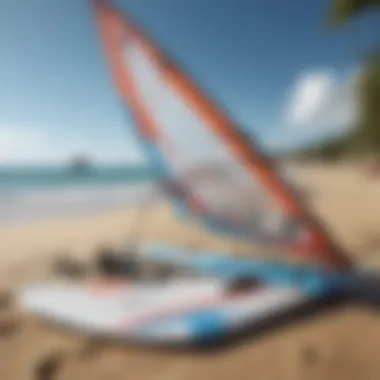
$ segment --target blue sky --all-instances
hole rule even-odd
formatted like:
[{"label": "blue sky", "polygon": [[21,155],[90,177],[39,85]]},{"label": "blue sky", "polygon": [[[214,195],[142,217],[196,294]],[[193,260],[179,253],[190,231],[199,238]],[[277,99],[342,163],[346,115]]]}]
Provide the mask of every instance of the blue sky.
[{"label": "blue sky", "polygon": [[[354,117],[351,111],[354,107],[351,92],[361,53],[375,44],[379,18],[375,15],[366,15],[336,31],[328,31],[323,22],[328,0],[305,1],[301,0],[278,1],[271,0],[115,0],[115,5],[130,12],[207,90],[216,99],[233,114],[237,121],[253,131],[267,144],[274,147],[300,144],[335,131]],[[114,90],[95,26],[90,1],[84,0],[0,0],[0,89],[0,164],[20,160],[62,160],[74,153],[85,152],[105,161],[129,160],[136,157],[135,143],[126,129],[124,116]]]}]

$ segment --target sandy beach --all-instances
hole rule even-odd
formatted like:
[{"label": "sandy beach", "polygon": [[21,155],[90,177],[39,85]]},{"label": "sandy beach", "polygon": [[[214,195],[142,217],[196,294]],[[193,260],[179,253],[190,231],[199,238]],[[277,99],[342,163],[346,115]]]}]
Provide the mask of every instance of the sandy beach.
[{"label": "sandy beach", "polygon": [[[344,306],[274,331],[260,338],[247,339],[240,344],[217,352],[201,353],[170,352],[131,347],[122,347],[91,340],[82,335],[59,330],[20,313],[4,300],[0,299],[0,379],[9,380],[45,379],[74,380],[85,379],[98,380],[147,379],[184,380],[198,378],[278,380],[316,379],[375,380],[380,379],[380,313],[353,306]],[[228,250],[235,252],[248,252],[248,246],[213,236],[194,225],[183,225],[175,220],[167,204],[157,204],[149,210],[142,211],[134,207],[56,220],[48,220],[0,228],[0,244],[2,251],[0,258],[1,286],[5,291],[37,279],[52,278],[49,266],[55,255],[66,253],[83,260],[90,258],[95,248],[102,244],[117,244],[128,239],[136,226],[136,220],[144,211],[142,235],[145,241],[178,244],[191,244],[200,248]],[[353,167],[298,166],[295,170],[295,178],[306,190],[310,205],[331,231],[336,240],[363,266],[380,269],[380,179],[369,180],[361,171]]]}]

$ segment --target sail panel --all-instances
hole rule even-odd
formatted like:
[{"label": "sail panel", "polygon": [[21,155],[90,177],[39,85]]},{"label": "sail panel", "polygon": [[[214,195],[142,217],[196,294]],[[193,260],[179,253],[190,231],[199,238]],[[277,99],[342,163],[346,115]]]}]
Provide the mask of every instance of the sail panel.
[{"label": "sail panel", "polygon": [[[144,51],[139,41],[133,38],[133,33],[125,37],[124,63],[129,69],[139,91],[139,95],[148,108],[152,118],[159,129],[160,133],[156,138],[156,143],[165,159],[170,165],[174,178],[185,186],[190,193],[197,196],[205,206],[207,211],[200,216],[207,225],[221,232],[249,239],[264,239],[278,243],[280,237],[294,242],[302,232],[301,226],[292,229],[286,228],[285,223],[295,225],[275,203],[269,192],[248,172],[244,166],[197,113],[186,104],[178,92],[168,84],[159,69]],[[213,169],[215,167],[219,169],[215,177]],[[196,175],[199,171],[203,172],[203,176]]]},{"label": "sail panel", "polygon": [[257,242],[299,249],[315,253],[337,266],[343,266],[347,264],[317,223],[311,218],[280,176],[270,166],[258,150],[218,108],[214,106],[178,68],[128,20],[103,2],[97,10],[113,66],[113,71],[122,97],[135,114],[137,126],[143,138],[149,141],[148,149],[152,164],[159,168],[164,179],[162,184],[165,192],[179,204],[187,206],[194,217],[218,232]]}]

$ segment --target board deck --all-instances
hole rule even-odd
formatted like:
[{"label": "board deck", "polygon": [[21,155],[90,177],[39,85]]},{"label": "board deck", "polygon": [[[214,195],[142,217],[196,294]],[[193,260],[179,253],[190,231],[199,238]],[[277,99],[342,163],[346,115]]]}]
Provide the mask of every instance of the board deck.
[{"label": "board deck", "polygon": [[21,307],[29,312],[49,321],[61,324],[93,334],[118,339],[151,343],[185,344],[222,338],[240,330],[256,324],[267,318],[272,317],[289,309],[299,307],[313,298],[298,287],[259,287],[236,293],[226,293],[223,282],[214,278],[206,279],[177,279],[160,283],[143,283],[106,281],[92,286],[86,285],[67,286],[55,284],[39,284],[28,287],[21,292],[19,299]]}]

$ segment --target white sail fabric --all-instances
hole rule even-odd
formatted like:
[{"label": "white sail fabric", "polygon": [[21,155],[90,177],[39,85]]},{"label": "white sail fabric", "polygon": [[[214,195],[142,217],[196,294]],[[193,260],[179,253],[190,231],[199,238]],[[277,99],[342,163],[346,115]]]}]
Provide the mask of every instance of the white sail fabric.
[{"label": "white sail fabric", "polygon": [[272,194],[262,187],[247,169],[202,119],[167,82],[160,68],[145,52],[139,41],[132,36],[125,37],[124,60],[126,68],[132,75],[138,97],[145,105],[160,134],[159,138],[154,142],[159,150],[167,169],[176,180],[185,185],[192,195],[201,201],[204,206],[202,218],[208,226],[223,233],[231,233],[246,239],[261,240],[273,243],[285,240],[289,243],[299,241],[303,229],[293,221],[278,207]]}]

